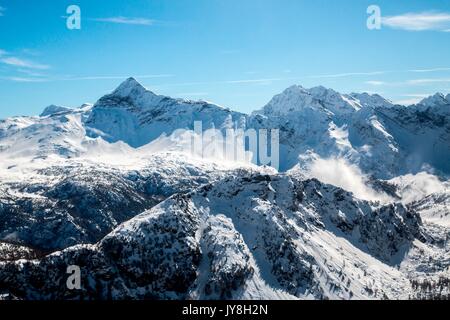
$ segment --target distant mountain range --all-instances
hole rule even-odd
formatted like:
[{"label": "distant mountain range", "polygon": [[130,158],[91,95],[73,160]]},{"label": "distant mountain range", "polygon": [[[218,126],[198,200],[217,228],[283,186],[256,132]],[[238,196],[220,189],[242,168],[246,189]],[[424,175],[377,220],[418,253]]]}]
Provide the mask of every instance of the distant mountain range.
[{"label": "distant mountain range", "polygon": [[[0,119],[0,299],[330,299],[450,298],[450,95],[437,94],[410,106],[396,105],[376,94],[344,94],[322,87],[307,89],[295,85],[276,96],[258,112],[244,114],[204,101],[191,101],[158,95],[146,89],[131,77],[110,94],[102,97],[94,104],[73,108],[51,105],[39,116]],[[196,157],[186,152],[186,141],[190,139],[195,121],[201,121],[204,129],[280,129],[280,170],[254,164]],[[69,290],[66,285],[68,265],[79,265],[82,272],[82,290]]]}]

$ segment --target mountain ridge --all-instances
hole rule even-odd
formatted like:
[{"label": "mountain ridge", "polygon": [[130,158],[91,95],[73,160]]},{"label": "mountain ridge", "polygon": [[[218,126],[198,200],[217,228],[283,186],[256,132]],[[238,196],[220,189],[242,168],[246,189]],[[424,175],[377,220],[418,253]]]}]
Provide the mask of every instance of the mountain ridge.
[{"label": "mountain ridge", "polygon": [[[344,95],[321,86],[307,89],[297,85],[289,87],[270,101],[264,108],[249,115],[233,111],[208,102],[177,99],[158,95],[146,89],[133,78],[128,78],[111,93],[102,97],[92,106],[86,105],[81,108],[69,109],[65,107],[51,106],[45,109],[42,115],[53,117],[58,128],[76,113],[79,119],[74,127],[80,127],[87,139],[101,138],[109,143],[123,141],[135,149],[181,130],[193,131],[195,121],[201,121],[203,131],[214,128],[224,132],[228,129],[280,129],[281,171],[287,171],[299,164],[303,168],[310,166],[316,157],[325,158],[339,157],[360,168],[364,173],[378,178],[389,179],[399,175],[429,170],[444,176],[450,175],[450,164],[444,160],[450,158],[450,106],[443,94],[436,94],[415,105],[407,107],[393,104],[379,95],[355,94]],[[72,138],[64,134],[64,141],[56,144],[55,149],[68,150],[69,154],[83,152],[84,147],[65,146]],[[38,118],[25,117],[22,122],[46,122]],[[11,120],[0,121],[0,138],[2,130]],[[380,163],[380,158],[384,158],[384,163]]]},{"label": "mountain ridge", "polygon": [[[129,78],[110,94],[102,97],[94,104],[71,109],[49,106],[41,117],[15,117],[0,121],[0,299],[366,299],[449,298],[450,239],[449,178],[450,119],[445,96],[438,95],[413,106],[395,105],[378,95],[360,94],[343,95],[325,87],[307,88],[292,86],[273,99],[261,111],[246,115],[203,101],[192,101],[161,96],[147,90],[134,79]],[[202,121],[203,130],[256,129],[280,129],[280,171],[266,166],[191,155],[186,148],[191,140],[194,121]],[[81,266],[82,286],[81,291],[68,291],[65,285],[67,265]]]}]

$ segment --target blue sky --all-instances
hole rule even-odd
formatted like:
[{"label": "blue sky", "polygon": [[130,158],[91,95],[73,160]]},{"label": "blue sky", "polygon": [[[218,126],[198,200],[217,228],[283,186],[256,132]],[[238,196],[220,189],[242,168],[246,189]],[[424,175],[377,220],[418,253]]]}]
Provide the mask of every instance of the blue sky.
[{"label": "blue sky", "polygon": [[[94,102],[102,95],[112,90],[128,76],[134,76],[144,85],[157,93],[178,97],[207,100],[244,112],[249,112],[263,106],[273,96],[292,84],[300,84],[306,87],[322,85],[344,92],[377,92],[396,102],[415,102],[423,96],[439,91],[450,93],[450,1],[434,0],[341,0],[137,0],[133,1],[103,0],[68,1],[62,0],[0,0],[0,117],[38,114],[48,104],[78,106],[85,102]],[[382,30],[369,30],[366,26],[368,5],[379,5],[383,18]],[[66,26],[66,7],[75,4],[81,8],[81,30],[69,30]]]}]

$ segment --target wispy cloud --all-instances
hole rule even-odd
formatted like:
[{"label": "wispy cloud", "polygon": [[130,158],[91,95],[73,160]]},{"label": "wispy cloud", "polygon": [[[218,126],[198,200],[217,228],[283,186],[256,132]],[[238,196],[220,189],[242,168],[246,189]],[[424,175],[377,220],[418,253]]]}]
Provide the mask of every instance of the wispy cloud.
[{"label": "wispy cloud", "polygon": [[[50,80],[55,81],[68,81],[87,80],[116,80],[125,79],[129,77],[130,76],[101,76],[96,75],[94,76],[78,76],[56,77]],[[165,78],[174,77],[174,75],[170,74],[148,74],[146,75],[137,75],[134,77],[140,79],[159,78]]]},{"label": "wispy cloud", "polygon": [[26,82],[33,83],[42,82],[46,82],[46,80],[42,78],[24,77],[20,77],[12,76],[10,77],[0,77],[0,79],[9,81],[18,82]]},{"label": "wispy cloud", "polygon": [[0,6],[0,17],[3,16],[4,16],[4,12],[6,9],[4,7]]},{"label": "wispy cloud", "polygon": [[450,14],[443,12],[421,12],[419,13],[406,13],[401,15],[382,17],[382,23],[383,25],[391,28],[412,31],[419,31],[432,30],[443,31],[448,32],[450,25]]},{"label": "wispy cloud", "polygon": [[433,94],[427,93],[417,93],[413,94],[406,94],[402,96],[414,98],[419,98],[423,99],[428,97],[432,95]]},{"label": "wispy cloud", "polygon": [[378,81],[375,80],[371,81],[366,81],[365,83],[370,85],[377,86],[381,86],[386,84],[386,82],[382,81]]},{"label": "wispy cloud", "polygon": [[[79,81],[102,80],[122,80],[127,78],[130,76],[67,76],[48,76],[37,73],[24,72],[27,70],[17,70],[20,72],[26,73],[30,77],[20,77],[16,76],[4,77],[0,78],[3,80],[7,80],[17,82],[44,82],[67,81]],[[172,77],[175,75],[167,74],[156,74],[152,75],[146,74],[148,75],[136,75],[135,77],[139,79],[164,78]]]},{"label": "wispy cloud", "polygon": [[425,79],[417,79],[409,80],[408,79],[407,84],[418,85],[416,84],[421,84],[440,83],[445,83],[450,82],[450,78],[429,78]]},{"label": "wispy cloud", "polygon": [[408,98],[410,99],[405,99],[395,100],[394,103],[400,105],[406,106],[413,105],[418,103],[422,100],[424,99],[420,98]]},{"label": "wispy cloud", "polygon": [[[3,65],[2,70],[5,70],[9,73],[0,77],[1,80],[4,80],[18,82],[41,82],[45,81],[45,74],[41,73],[45,70],[50,69],[49,65],[38,63],[27,59],[23,59],[19,57],[12,53],[5,51],[7,50],[0,49],[0,65]],[[12,69],[15,74],[10,74]],[[23,74],[21,75],[15,75],[17,74]],[[25,73],[25,77],[23,76]]]},{"label": "wispy cloud", "polygon": [[262,78],[260,79],[249,79],[235,80],[231,80],[218,82],[219,84],[221,83],[230,84],[234,84],[253,83],[264,83],[278,81],[286,80],[282,78]]},{"label": "wispy cloud", "polygon": [[446,71],[450,71],[450,67],[445,67],[443,68],[439,68],[421,69],[416,69],[408,70],[409,72],[422,73],[433,72]]},{"label": "wispy cloud", "polygon": [[120,24],[136,25],[151,26],[155,24],[156,20],[146,18],[138,17],[130,17],[118,16],[116,17],[97,18],[93,18],[90,20],[101,22]]},{"label": "wispy cloud", "polygon": [[225,84],[232,84],[230,85],[237,84],[265,84],[278,81],[291,80],[295,80],[294,78],[288,79],[290,78],[260,78],[258,79],[247,79],[227,80],[223,80],[204,82],[188,82],[178,83],[162,84],[157,86],[160,87],[167,87],[190,86],[203,85],[214,84],[218,84],[216,85]]},{"label": "wispy cloud", "polygon": [[[266,78],[246,79],[228,80],[205,82],[190,82],[174,84],[168,84],[168,86],[182,86],[210,84],[242,84],[263,83],[282,81],[296,81],[314,78],[340,78],[347,77],[370,76],[381,75],[393,73],[418,72],[428,72],[450,70],[450,68],[434,68],[436,69],[420,70],[386,70],[382,71],[360,72],[353,72],[332,74],[316,75],[293,76],[291,77]],[[372,81],[368,81],[365,83],[372,85],[387,85],[391,83],[378,80],[374,80]],[[256,71],[248,71],[243,73],[247,75],[252,75],[260,73]],[[292,73],[291,70],[282,70],[283,74],[288,74]]]},{"label": "wispy cloud", "polygon": [[367,76],[385,74],[393,71],[375,71],[373,72],[357,72],[345,73],[331,74],[325,75],[321,75],[309,76],[312,78],[339,78],[343,77],[362,76]]},{"label": "wispy cloud", "polygon": [[50,66],[33,62],[33,61],[21,59],[21,58],[10,56],[11,57],[6,57],[1,59],[0,61],[5,64],[12,66],[24,68],[34,69],[43,70],[48,69],[51,67]]},{"label": "wispy cloud", "polygon": [[419,102],[428,97],[432,95],[433,94],[427,93],[415,93],[411,94],[405,94],[401,96],[403,99],[396,100],[395,103],[403,105],[411,105],[419,103]]},{"label": "wispy cloud", "polygon": [[28,76],[35,77],[44,77],[47,76],[43,73],[39,71],[37,71],[33,69],[18,68],[20,69],[15,70],[20,73],[25,74]]}]

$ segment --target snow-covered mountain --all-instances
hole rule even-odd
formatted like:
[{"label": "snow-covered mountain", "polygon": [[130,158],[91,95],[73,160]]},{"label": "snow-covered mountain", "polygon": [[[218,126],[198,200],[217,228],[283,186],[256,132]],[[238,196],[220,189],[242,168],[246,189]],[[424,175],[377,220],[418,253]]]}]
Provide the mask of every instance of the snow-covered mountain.
[{"label": "snow-covered mountain", "polygon": [[[240,170],[215,183],[206,185],[191,192],[174,195],[158,205],[124,223],[94,245],[78,245],[33,261],[24,260],[0,263],[0,289],[11,296],[28,299],[110,299],[185,299],[189,298],[254,299],[305,298],[358,299],[407,298],[416,294],[411,281],[422,276],[431,279],[448,271],[448,263],[441,260],[440,264],[429,262],[448,255],[448,245],[445,240],[448,229],[424,226],[418,214],[400,204],[376,205],[356,199],[344,190],[312,180],[300,180],[288,175],[272,174],[262,171]],[[65,290],[66,265],[82,265],[83,290],[78,291]],[[39,283],[32,279],[42,279]]]},{"label": "snow-covered mountain", "polygon": [[[300,86],[292,86],[273,98],[262,110],[246,115],[203,101],[196,102],[157,95],[146,89],[133,78],[129,78],[110,94],[101,98],[92,106],[87,105],[77,109],[54,106],[47,107],[41,117],[8,119],[0,125],[0,134],[8,127],[8,134],[17,140],[18,129],[23,136],[26,130],[39,139],[34,145],[44,142],[42,149],[49,149],[72,156],[84,151],[84,141],[100,137],[107,142],[124,142],[134,148],[141,147],[163,136],[169,136],[178,130],[193,130],[195,121],[201,121],[204,130],[212,128],[223,130],[237,128],[280,129],[280,171],[286,171],[298,165],[304,169],[312,165],[316,158],[342,158],[361,169],[364,173],[379,179],[388,179],[401,175],[426,171],[446,176],[450,173],[450,116],[450,102],[441,94],[436,94],[411,107],[395,105],[378,95],[360,94],[341,94],[333,90],[322,87],[307,89]],[[12,143],[2,139],[0,148],[8,148]],[[54,141],[52,146],[47,146],[48,139]],[[50,130],[46,136],[42,130]],[[14,150],[20,150],[15,142]],[[49,139],[49,134],[56,138]],[[57,141],[56,136],[63,137]]]},{"label": "snow-covered mountain", "polygon": [[48,167],[26,170],[28,178],[10,175],[8,181],[2,181],[0,188],[0,238],[9,241],[33,247],[42,251],[49,251],[66,248],[75,244],[96,242],[119,224],[150,208],[175,193],[186,191],[194,187],[213,181],[222,175],[217,164],[198,161],[188,161],[179,155],[171,153],[165,154],[161,153],[150,158],[135,159],[136,163],[142,160],[142,164],[113,165],[90,159],[80,159],[66,160],[64,164],[53,163]]},{"label": "snow-covered mountain", "polygon": [[280,128],[280,142],[284,160],[281,165],[281,170],[287,170],[299,163],[304,168],[310,165],[316,157],[327,158],[336,157],[346,159],[350,164],[354,164],[366,173],[377,178],[386,179],[409,173],[417,173],[429,167],[445,175],[450,174],[450,110],[450,104],[441,94],[425,99],[417,105],[407,107],[393,104],[378,95],[360,94],[343,95],[332,90],[321,87],[306,89],[299,86],[293,86],[273,98],[262,110],[255,113],[249,120],[250,126],[265,128]]},{"label": "snow-covered mountain", "polygon": [[[0,120],[0,298],[39,299],[128,299],[156,298],[163,299],[294,299],[301,298],[362,299],[447,297],[449,293],[450,240],[450,95],[436,94],[413,106],[395,105],[381,96],[364,93],[341,94],[331,89],[293,86],[276,96],[259,111],[246,115],[203,101],[197,102],[161,96],[146,89],[130,77],[110,94],[99,99],[95,104],[72,108],[50,105],[37,117],[17,117]],[[213,158],[199,158],[187,152],[195,121],[201,121],[204,129],[280,129],[280,173],[271,168]],[[67,265],[81,266],[83,287],[81,291],[66,290]]]},{"label": "snow-covered mountain", "polygon": [[134,147],[139,147],[149,143],[164,134],[169,135],[177,129],[187,129],[194,130],[194,121],[201,121],[205,130],[210,128],[225,129],[245,126],[245,115],[204,101],[190,101],[158,95],[146,89],[133,78],[129,78],[124,82],[112,93],[101,98],[93,107],[92,111],[85,123],[89,137],[101,137],[108,141],[123,141]]}]

